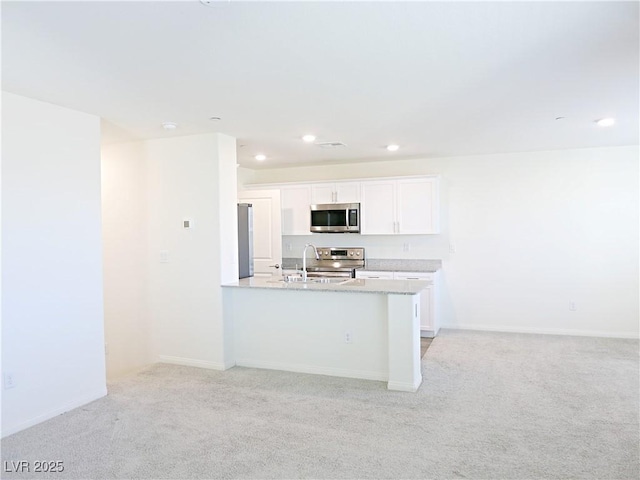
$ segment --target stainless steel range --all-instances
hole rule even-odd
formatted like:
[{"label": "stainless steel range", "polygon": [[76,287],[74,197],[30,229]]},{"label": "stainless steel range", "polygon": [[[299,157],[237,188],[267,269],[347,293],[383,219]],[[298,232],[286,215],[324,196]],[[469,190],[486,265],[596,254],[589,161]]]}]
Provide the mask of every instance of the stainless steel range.
[{"label": "stainless steel range", "polygon": [[364,267],[365,260],[363,255],[365,255],[364,248],[319,247],[317,250],[319,260],[314,255],[310,255],[307,267],[307,273],[308,277],[334,277],[355,278],[356,269]]}]

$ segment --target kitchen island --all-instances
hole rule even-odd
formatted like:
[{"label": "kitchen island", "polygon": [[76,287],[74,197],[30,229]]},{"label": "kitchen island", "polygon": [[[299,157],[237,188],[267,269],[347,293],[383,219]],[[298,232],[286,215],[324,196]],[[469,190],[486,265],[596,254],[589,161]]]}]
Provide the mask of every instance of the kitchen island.
[{"label": "kitchen island", "polygon": [[280,278],[251,277],[223,286],[225,321],[233,330],[233,356],[236,365],[243,366],[385,381],[389,390],[416,391],[422,382],[420,363],[420,293],[429,286],[429,282],[349,279],[328,283],[306,282],[285,282]]}]

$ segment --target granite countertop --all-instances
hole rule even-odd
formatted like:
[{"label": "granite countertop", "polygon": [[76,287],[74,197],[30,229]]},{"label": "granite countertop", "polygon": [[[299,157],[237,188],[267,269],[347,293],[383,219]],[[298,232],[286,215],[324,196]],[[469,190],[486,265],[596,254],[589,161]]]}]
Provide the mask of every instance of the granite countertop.
[{"label": "granite countertop", "polygon": [[361,279],[348,279],[330,283],[314,283],[292,282],[284,282],[281,277],[248,277],[235,282],[223,285],[223,287],[242,288],[255,288],[264,289],[287,290],[326,291],[331,292],[350,293],[389,294],[412,295],[420,292],[432,284],[428,281],[405,280]]}]

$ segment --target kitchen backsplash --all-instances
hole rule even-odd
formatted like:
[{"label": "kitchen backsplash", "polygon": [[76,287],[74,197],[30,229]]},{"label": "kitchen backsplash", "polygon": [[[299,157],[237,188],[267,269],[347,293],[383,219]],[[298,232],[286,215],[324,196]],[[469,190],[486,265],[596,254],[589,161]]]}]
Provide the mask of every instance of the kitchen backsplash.
[{"label": "kitchen backsplash", "polygon": [[[435,272],[442,268],[442,261],[438,259],[365,259],[365,270],[418,272]],[[282,262],[282,268],[286,270],[300,269],[302,265],[301,257],[283,257]],[[308,252],[310,260],[312,257],[312,253]]]},{"label": "kitchen backsplash", "polygon": [[313,234],[302,236],[282,236],[282,257],[287,258],[301,258],[305,244],[310,243],[318,247],[365,247],[365,259],[398,260],[404,259],[409,260],[415,260],[448,259],[450,246],[446,235],[373,235],[342,234]]},{"label": "kitchen backsplash", "polygon": [[392,271],[421,272],[434,272],[442,268],[442,261],[438,259],[369,259],[365,261],[365,270]]}]

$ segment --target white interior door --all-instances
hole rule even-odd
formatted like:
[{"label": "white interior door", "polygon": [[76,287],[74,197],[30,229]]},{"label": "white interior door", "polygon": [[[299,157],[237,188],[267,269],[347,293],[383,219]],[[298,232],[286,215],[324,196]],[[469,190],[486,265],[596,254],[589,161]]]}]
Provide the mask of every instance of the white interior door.
[{"label": "white interior door", "polygon": [[282,254],[280,190],[245,190],[238,193],[238,201],[242,203],[250,203],[253,207],[253,240],[254,276],[269,276],[281,274]]}]

